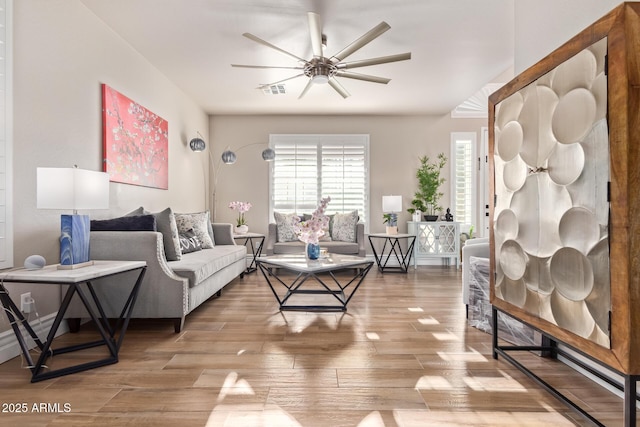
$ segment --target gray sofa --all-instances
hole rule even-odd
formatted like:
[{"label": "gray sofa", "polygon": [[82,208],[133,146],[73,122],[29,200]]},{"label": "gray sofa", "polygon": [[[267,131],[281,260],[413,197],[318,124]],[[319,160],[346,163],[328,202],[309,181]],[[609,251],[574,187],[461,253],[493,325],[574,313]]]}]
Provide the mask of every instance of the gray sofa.
[{"label": "gray sofa", "polygon": [[[234,244],[232,224],[212,224],[215,242],[214,248],[183,254],[179,261],[166,261],[162,233],[152,231],[92,231],[90,239],[91,251],[91,260],[146,260],[147,268],[131,318],[166,318],[174,320],[175,333],[182,331],[186,315],[214,295],[220,295],[221,289],[235,278],[244,274],[246,267],[246,246]],[[108,318],[117,318],[123,306],[138,273],[133,272],[106,278],[107,284],[94,286]],[[79,329],[80,318],[89,318],[88,314],[76,294],[65,316],[72,331]]]},{"label": "gray sofa", "polygon": [[[354,255],[364,257],[366,253],[364,230],[364,224],[359,222],[356,226],[356,243],[340,241],[320,241],[320,245],[321,249],[326,249],[331,253]],[[303,253],[305,249],[305,243],[301,241],[281,242],[277,242],[277,227],[276,223],[269,223],[268,236],[265,245],[265,251],[266,255],[286,254],[295,253]]]}]

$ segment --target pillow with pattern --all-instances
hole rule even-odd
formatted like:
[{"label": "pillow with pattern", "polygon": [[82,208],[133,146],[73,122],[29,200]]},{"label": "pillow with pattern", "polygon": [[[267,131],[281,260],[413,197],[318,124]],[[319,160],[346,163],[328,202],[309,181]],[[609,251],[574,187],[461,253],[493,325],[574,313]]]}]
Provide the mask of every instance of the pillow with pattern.
[{"label": "pillow with pattern", "polygon": [[154,213],[152,213],[145,211],[146,214],[150,214],[155,217],[157,226],[157,231],[163,234],[163,244],[167,261],[175,261],[181,259],[180,242],[179,243],[178,229],[176,223],[175,216],[171,208],[169,207],[162,211]]},{"label": "pillow with pattern", "polygon": [[297,241],[298,237],[293,228],[294,220],[298,215],[292,214],[283,214],[278,212],[274,212],[275,222],[276,220],[277,236],[277,242],[286,242]]},{"label": "pillow with pattern", "polygon": [[358,222],[358,211],[357,210],[344,214],[336,213],[333,218],[332,232],[331,237],[333,241],[342,241],[354,243],[356,242],[356,226]]},{"label": "pillow with pattern", "polygon": [[179,234],[180,245],[182,254],[185,254],[202,250],[200,242],[193,229],[189,230]]},{"label": "pillow with pattern", "polygon": [[198,238],[201,244],[202,249],[209,249],[215,247],[208,231],[210,222],[209,219],[209,212],[208,212],[192,213],[183,213],[185,214],[177,213],[175,214],[176,222],[179,233],[184,233],[192,229],[195,234]]}]

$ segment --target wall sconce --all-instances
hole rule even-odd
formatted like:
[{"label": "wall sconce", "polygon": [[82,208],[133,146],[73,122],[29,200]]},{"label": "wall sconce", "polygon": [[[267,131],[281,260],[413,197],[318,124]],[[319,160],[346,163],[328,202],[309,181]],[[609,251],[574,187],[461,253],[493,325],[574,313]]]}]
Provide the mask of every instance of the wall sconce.
[{"label": "wall sconce", "polygon": [[60,261],[59,269],[71,269],[93,264],[89,259],[90,220],[88,215],[78,215],[77,210],[82,209],[109,209],[109,177],[108,173],[73,168],[37,168],[37,209],[52,209],[73,210],[73,215],[61,214]]},{"label": "wall sconce", "polygon": [[[211,210],[212,214],[211,221],[214,222],[216,215],[216,194],[218,175],[221,163],[230,165],[235,163],[237,160],[237,154],[229,148],[228,146],[216,163],[209,149],[209,157],[210,165],[213,171],[212,206]],[[197,131],[197,137],[190,140],[189,145],[190,149],[195,152],[203,152],[206,148],[206,144],[201,135]],[[274,150],[269,147],[262,151],[262,156],[263,160],[268,162],[274,160],[276,155]],[[250,146],[261,145],[265,145],[265,143],[252,143],[241,146],[235,150],[238,151]]]}]

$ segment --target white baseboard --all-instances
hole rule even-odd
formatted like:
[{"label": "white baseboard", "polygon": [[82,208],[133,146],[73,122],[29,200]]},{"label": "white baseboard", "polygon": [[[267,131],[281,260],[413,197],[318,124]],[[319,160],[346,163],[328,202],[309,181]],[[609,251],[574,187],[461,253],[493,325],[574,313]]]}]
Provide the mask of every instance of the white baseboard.
[{"label": "white baseboard", "polygon": [[[21,354],[21,349],[17,339],[12,328],[0,334],[0,363],[3,363]],[[52,313],[37,319],[31,319],[29,323],[41,340],[45,341],[57,313]],[[24,328],[20,327],[21,332],[30,349],[36,347],[35,343]],[[66,320],[63,320],[60,325],[56,334],[56,337],[68,332],[69,330]]]}]

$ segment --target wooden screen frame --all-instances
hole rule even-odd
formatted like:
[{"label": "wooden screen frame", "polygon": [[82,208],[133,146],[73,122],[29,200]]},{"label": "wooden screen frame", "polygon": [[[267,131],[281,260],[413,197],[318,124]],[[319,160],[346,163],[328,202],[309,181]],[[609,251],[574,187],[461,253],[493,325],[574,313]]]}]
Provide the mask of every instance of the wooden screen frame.
[{"label": "wooden screen frame", "polygon": [[491,250],[490,301],[494,306],[615,369],[623,374],[640,375],[640,118],[640,3],[624,2],[560,47],[513,79],[489,97],[489,152],[490,200],[495,200],[495,165],[493,157],[495,150],[495,108],[497,104],[596,42],[607,37],[608,59],[608,109],[607,113],[609,132],[610,162],[610,221],[609,226],[611,305],[610,331],[611,347],[608,349],[557,326],[495,296],[495,270],[494,206],[490,206],[490,240]]}]

